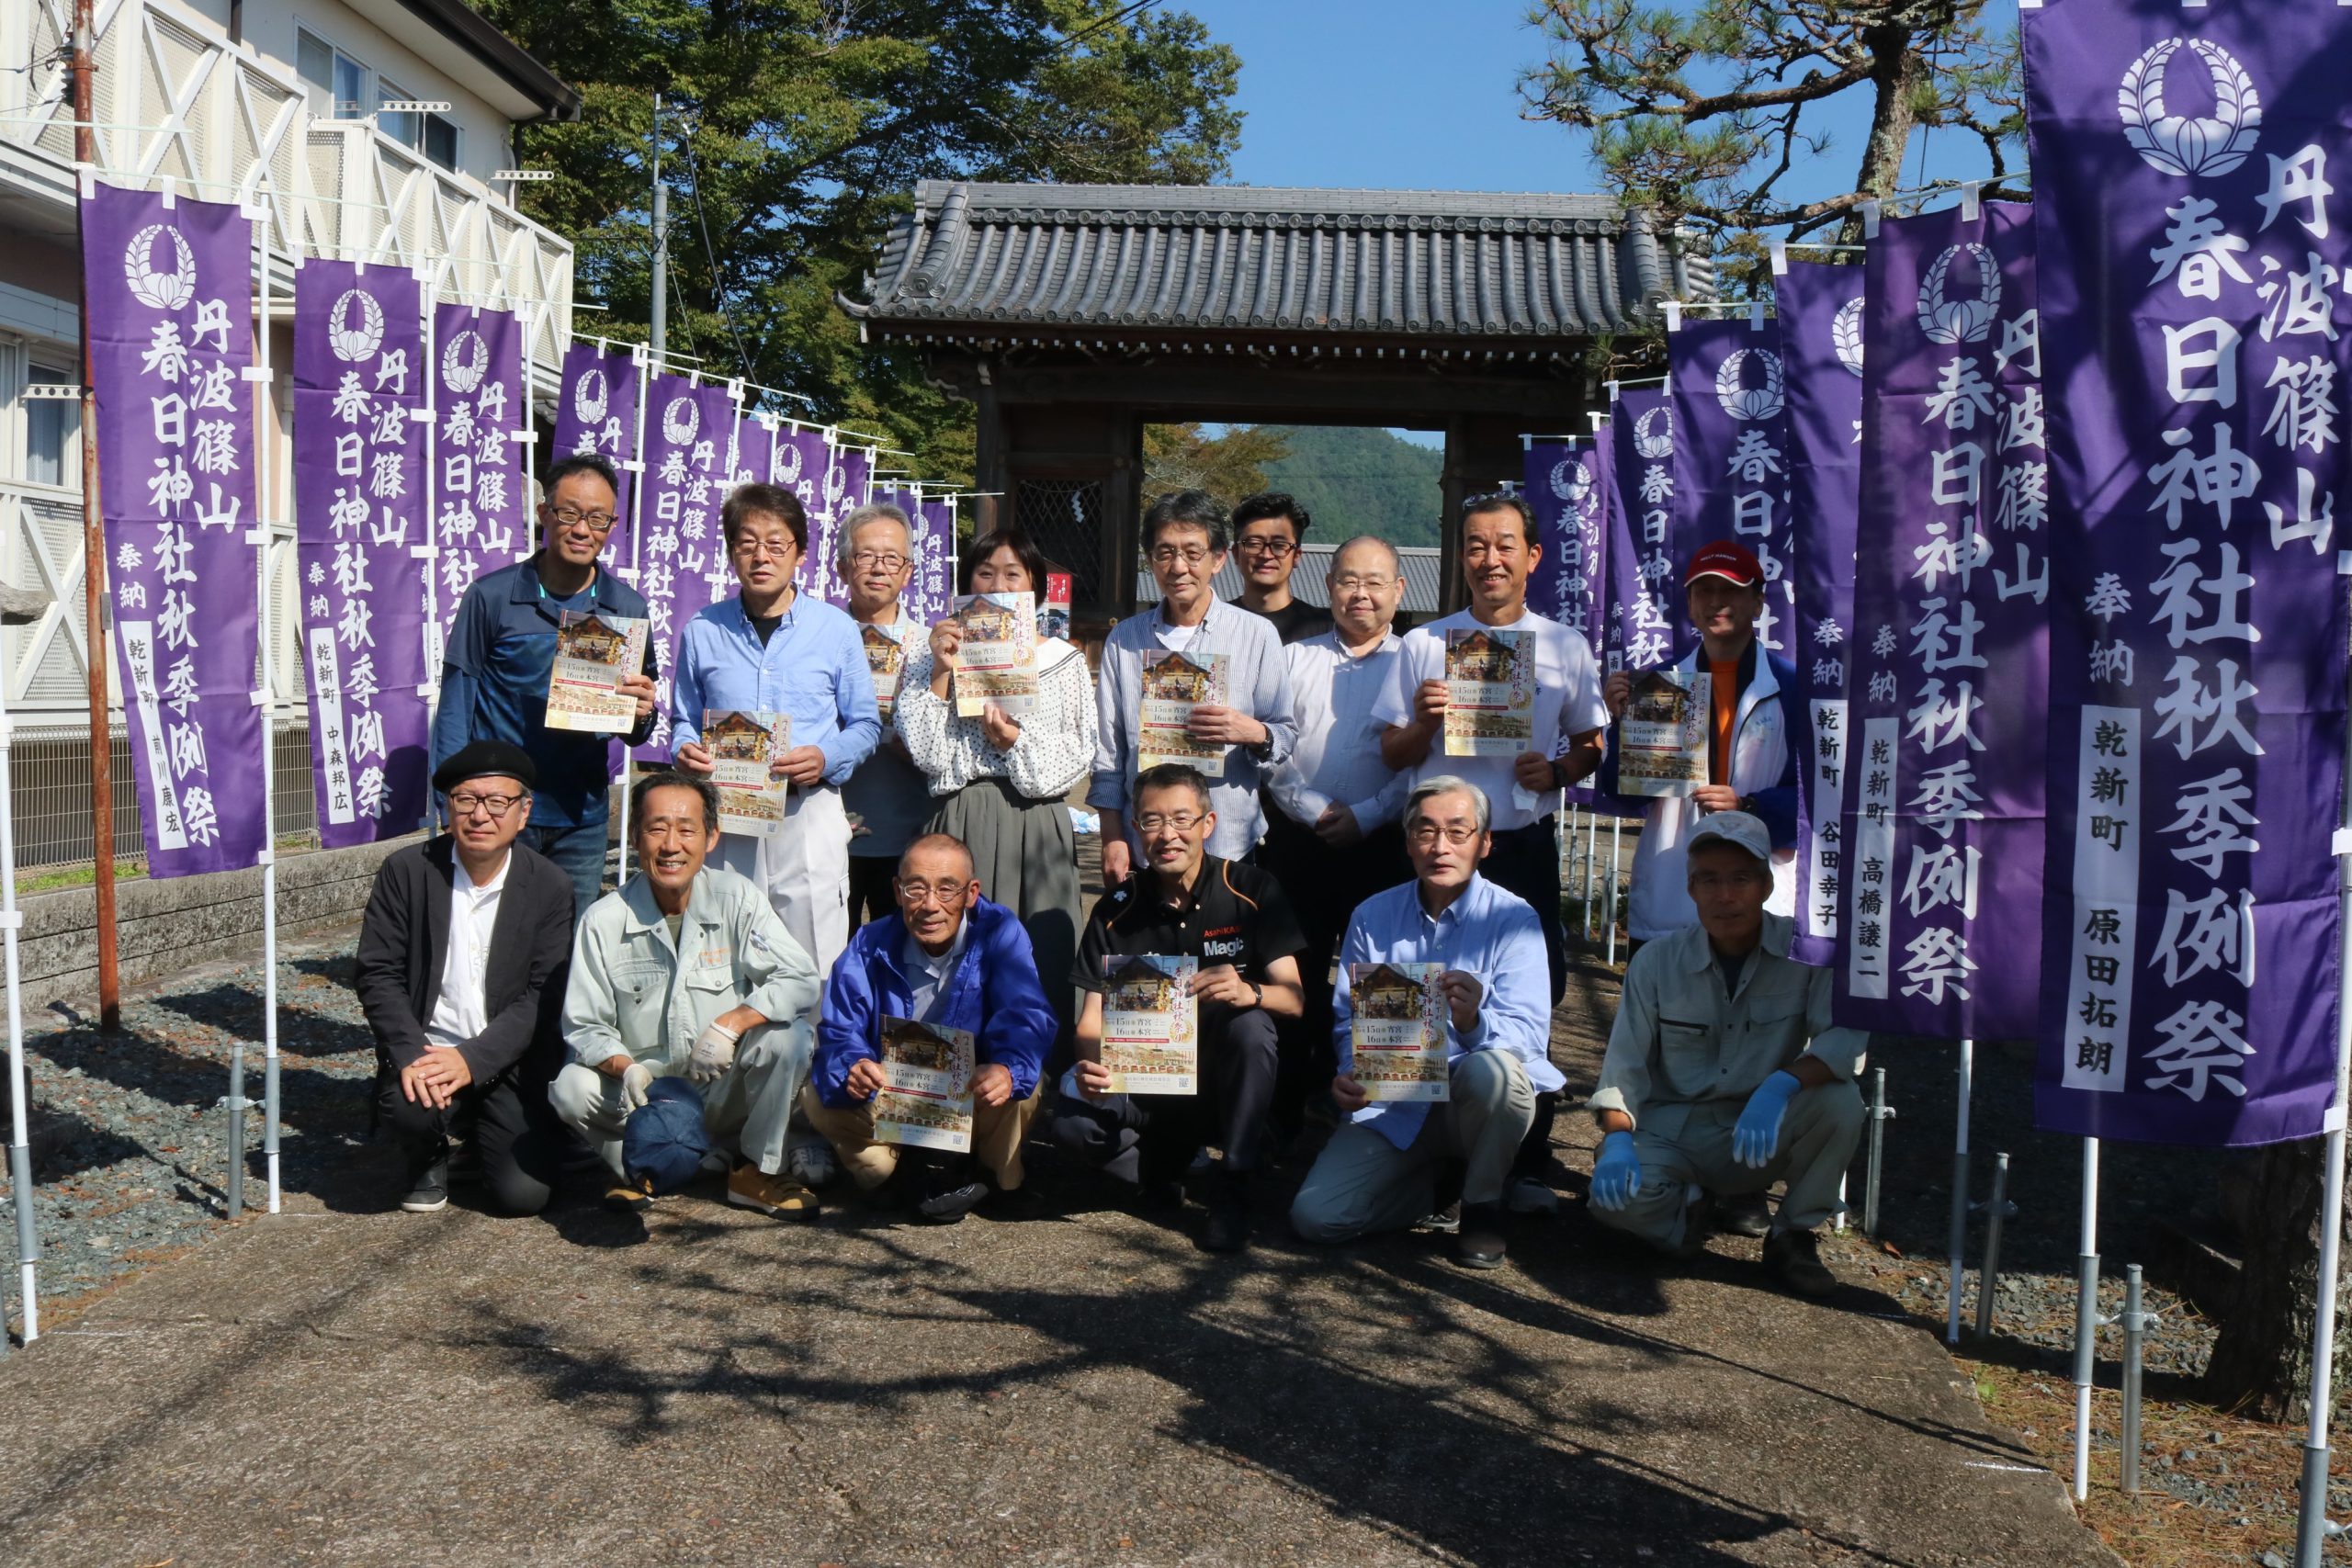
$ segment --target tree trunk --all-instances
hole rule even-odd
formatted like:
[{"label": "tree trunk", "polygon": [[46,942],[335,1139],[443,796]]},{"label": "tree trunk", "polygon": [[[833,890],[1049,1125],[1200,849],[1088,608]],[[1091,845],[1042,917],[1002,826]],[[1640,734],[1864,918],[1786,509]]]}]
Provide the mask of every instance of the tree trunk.
[{"label": "tree trunk", "polygon": [[[2265,1146],[2254,1158],[2246,1224],[2243,1227],[2242,1272],[2236,1299],[2224,1317],[2205,1378],[2204,1393],[2217,1405],[2254,1418],[2283,1423],[2306,1420],[2311,1343],[2315,1316],[2324,1139]],[[2352,1340],[2347,1329],[2346,1280],[2340,1271],[2337,1296],[2335,1387],[2341,1389]]]},{"label": "tree trunk", "polygon": [[[1863,27],[1860,37],[1872,60],[1871,80],[1874,97],[1871,120],[1853,190],[1880,197],[1901,188],[1901,169],[1917,120],[1913,95],[1930,69],[1922,48],[1953,22],[1952,0],[1928,0],[1927,4],[1889,6],[1879,19]],[[1859,245],[1863,240],[1861,218],[1855,213],[1841,224],[1840,243]]]}]

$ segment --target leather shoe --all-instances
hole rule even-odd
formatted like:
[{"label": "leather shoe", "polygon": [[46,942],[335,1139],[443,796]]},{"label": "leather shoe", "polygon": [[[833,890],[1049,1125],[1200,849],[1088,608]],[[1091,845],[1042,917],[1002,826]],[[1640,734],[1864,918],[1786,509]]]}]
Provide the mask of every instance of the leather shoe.
[{"label": "leather shoe", "polygon": [[1834,1274],[1819,1260],[1817,1237],[1812,1231],[1777,1231],[1766,1238],[1762,1261],[1768,1273],[1792,1293],[1815,1300],[1832,1293],[1838,1285]]},{"label": "leather shoe", "polygon": [[1500,1203],[1464,1204],[1460,1230],[1454,1241],[1454,1260],[1462,1267],[1481,1270],[1499,1269],[1506,1259],[1507,1247],[1502,1229],[1504,1212]]}]

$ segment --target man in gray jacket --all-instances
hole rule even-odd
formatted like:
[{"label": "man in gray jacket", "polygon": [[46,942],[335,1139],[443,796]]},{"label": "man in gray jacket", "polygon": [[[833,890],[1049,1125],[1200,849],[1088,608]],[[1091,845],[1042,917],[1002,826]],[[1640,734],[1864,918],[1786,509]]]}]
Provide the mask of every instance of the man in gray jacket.
[{"label": "man in gray jacket", "polygon": [[727,1181],[727,1201],[782,1218],[812,1219],[820,1206],[814,1191],[785,1173],[788,1121],[808,1068],[813,1042],[809,1020],[820,979],[812,962],[750,880],[704,863],[718,834],[718,792],[708,781],[656,773],[639,781],[632,793],[631,819],[639,874],[590,908],[575,941],[562,1020],[571,1058],[549,1091],[559,1118],[586,1136],[613,1170],[607,1206],[642,1211],[652,1200],[647,1185],[628,1182],[620,1161],[624,1127],[657,1077],[682,1074],[699,1087],[714,1144],[735,1143],[741,1155]]}]

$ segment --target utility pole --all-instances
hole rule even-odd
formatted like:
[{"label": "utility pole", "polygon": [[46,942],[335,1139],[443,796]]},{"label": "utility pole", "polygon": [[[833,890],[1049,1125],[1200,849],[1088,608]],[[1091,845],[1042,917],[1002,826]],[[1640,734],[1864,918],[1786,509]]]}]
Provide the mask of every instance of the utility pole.
[{"label": "utility pole", "polygon": [[650,349],[658,363],[666,351],[666,328],[668,274],[667,242],[667,197],[661,172],[661,97],[658,92],[653,96],[651,222],[654,246],[651,273]]},{"label": "utility pole", "polygon": [[[86,286],[80,305],[82,479],[85,563],[85,658],[92,745],[91,768],[92,843],[100,1029],[110,1034],[120,1028],[107,662],[109,645],[104,605],[105,548],[100,505],[90,304]],[[96,168],[98,158],[94,122],[94,0],[75,0],[71,67],[75,161],[82,169]]]}]

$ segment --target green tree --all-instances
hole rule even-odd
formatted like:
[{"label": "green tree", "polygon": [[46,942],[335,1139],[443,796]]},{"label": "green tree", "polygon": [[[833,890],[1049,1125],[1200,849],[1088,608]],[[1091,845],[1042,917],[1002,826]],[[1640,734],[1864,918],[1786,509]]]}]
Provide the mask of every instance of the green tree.
[{"label": "green tree", "polygon": [[1199,421],[1173,424],[1148,424],[1144,431],[1145,487],[1147,498],[1180,490],[1203,490],[1228,509],[1244,497],[1268,489],[1266,467],[1287,455],[1283,436],[1269,427],[1236,426],[1213,438]]},{"label": "green tree", "polygon": [[1238,58],[1189,14],[1151,12],[1126,0],[484,0],[484,13],[584,94],[580,121],[525,128],[521,155],[558,177],[522,187],[526,210],[577,244],[578,294],[608,306],[586,329],[641,341],[650,322],[651,95],[662,94],[662,171],[670,189],[670,345],[727,373],[810,397],[818,417],[884,432],[928,478],[968,480],[973,459],[971,412],[924,381],[917,355],[863,346],[832,299],[874,262],[877,243],[922,178],[1202,183],[1224,175],[1238,136]]}]

